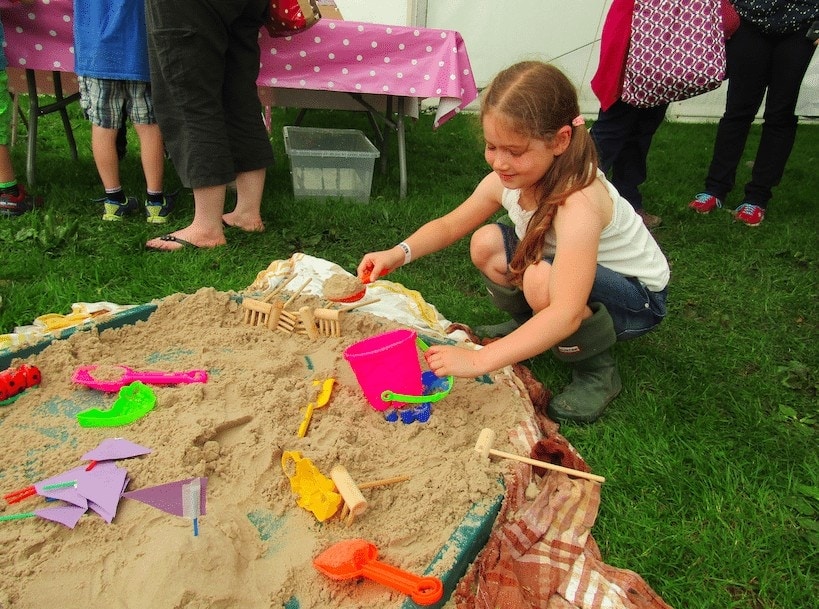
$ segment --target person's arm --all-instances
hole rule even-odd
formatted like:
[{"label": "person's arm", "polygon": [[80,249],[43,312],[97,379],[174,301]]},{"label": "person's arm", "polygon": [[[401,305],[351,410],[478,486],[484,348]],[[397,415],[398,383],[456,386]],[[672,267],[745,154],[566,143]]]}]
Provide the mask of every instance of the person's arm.
[{"label": "person's arm", "polygon": [[432,346],[424,355],[433,373],[439,376],[453,375],[463,377],[479,376],[541,354],[575,332],[587,313],[587,303],[596,274],[598,245],[604,222],[596,206],[581,193],[574,193],[555,216],[554,225],[557,237],[556,254],[548,276],[548,305],[510,334],[477,350],[441,345]]},{"label": "person's arm", "polygon": [[503,188],[496,174],[490,173],[479,184],[469,198],[445,215],[428,222],[415,231],[400,244],[389,249],[365,254],[357,268],[358,277],[362,280],[374,279],[395,269],[410,261],[445,248],[472,232],[489,219],[501,206],[500,202]]}]

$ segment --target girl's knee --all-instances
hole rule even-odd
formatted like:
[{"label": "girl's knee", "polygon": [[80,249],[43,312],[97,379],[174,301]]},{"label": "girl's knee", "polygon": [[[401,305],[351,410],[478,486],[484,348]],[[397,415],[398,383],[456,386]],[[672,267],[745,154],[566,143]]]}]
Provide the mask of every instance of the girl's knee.
[{"label": "girl's knee", "polygon": [[506,257],[502,235],[499,229],[493,225],[485,225],[476,230],[473,234],[470,241],[470,255],[472,263],[478,268],[483,270],[489,266],[497,266],[499,261],[502,261],[502,265],[505,270],[506,264]]},{"label": "girl's knee", "polygon": [[529,266],[524,270],[522,286],[527,301],[534,311],[539,311],[549,306],[550,302],[549,284],[551,269],[551,263],[544,261]]}]

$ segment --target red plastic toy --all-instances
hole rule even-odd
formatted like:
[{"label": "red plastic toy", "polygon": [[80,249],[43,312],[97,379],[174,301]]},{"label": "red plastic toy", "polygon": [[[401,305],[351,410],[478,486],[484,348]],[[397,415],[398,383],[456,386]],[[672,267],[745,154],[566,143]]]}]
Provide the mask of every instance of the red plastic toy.
[{"label": "red plastic toy", "polygon": [[17,395],[26,389],[40,384],[41,380],[41,374],[39,369],[35,366],[23,364],[16,369],[8,369],[0,373],[0,402],[3,402]]}]

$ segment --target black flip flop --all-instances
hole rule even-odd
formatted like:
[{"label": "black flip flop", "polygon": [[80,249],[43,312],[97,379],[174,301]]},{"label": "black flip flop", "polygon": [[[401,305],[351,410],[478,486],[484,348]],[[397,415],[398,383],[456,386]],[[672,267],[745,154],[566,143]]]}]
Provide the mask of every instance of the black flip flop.
[{"label": "black flip flop", "polygon": [[146,243],[146,249],[154,251],[166,252],[177,251],[187,248],[199,249],[197,246],[190,242],[170,234],[166,234],[158,238],[162,241],[177,243],[181,245],[181,248],[173,249],[165,249],[147,246]]}]

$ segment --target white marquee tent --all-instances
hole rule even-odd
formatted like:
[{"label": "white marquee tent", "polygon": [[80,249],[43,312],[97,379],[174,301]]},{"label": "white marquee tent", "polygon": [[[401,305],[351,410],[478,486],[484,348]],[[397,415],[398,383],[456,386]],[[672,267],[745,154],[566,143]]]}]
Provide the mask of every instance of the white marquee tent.
[{"label": "white marquee tent", "polygon": [[[334,0],[344,17],[349,20],[420,26],[456,30],[463,36],[479,89],[485,86],[495,72],[510,64],[523,59],[540,59],[556,63],[579,87],[582,112],[592,118],[597,114],[598,102],[589,87],[589,82],[596,69],[600,49],[599,42],[602,25],[611,0],[473,0],[466,2],[459,0]],[[724,87],[684,102],[672,104],[667,117],[673,120],[712,121],[720,118],[724,104]],[[805,120],[819,120],[819,52],[817,52],[805,78],[796,112]]]}]

